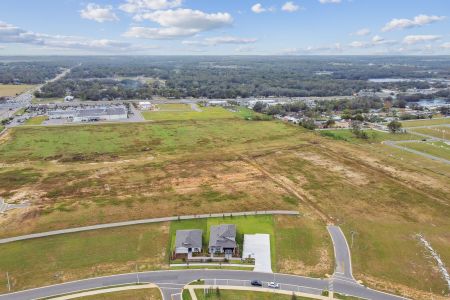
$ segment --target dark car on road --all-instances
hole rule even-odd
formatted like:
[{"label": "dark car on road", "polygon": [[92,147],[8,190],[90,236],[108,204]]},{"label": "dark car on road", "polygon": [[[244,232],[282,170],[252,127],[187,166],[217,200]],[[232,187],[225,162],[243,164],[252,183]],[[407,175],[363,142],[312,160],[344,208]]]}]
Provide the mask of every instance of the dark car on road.
[{"label": "dark car on road", "polygon": [[259,280],[252,280],[251,283],[252,286],[258,286],[262,287],[263,285],[261,281]]}]

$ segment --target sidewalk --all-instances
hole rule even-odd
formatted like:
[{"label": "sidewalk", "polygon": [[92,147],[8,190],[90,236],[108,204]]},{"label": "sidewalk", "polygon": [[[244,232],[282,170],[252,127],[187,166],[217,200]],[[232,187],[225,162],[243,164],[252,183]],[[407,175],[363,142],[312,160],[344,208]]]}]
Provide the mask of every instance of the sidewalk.
[{"label": "sidewalk", "polygon": [[[330,298],[326,296],[317,295],[313,294],[309,294],[301,292],[294,292],[283,290],[267,288],[259,287],[246,287],[238,286],[216,285],[188,285],[187,288],[191,294],[194,293],[194,289],[214,289],[218,288],[221,290],[239,290],[244,291],[263,292],[281,294],[288,295],[292,295],[293,293],[297,296],[302,297],[323,300],[329,300]],[[195,300],[198,298],[196,297],[192,299]]]}]

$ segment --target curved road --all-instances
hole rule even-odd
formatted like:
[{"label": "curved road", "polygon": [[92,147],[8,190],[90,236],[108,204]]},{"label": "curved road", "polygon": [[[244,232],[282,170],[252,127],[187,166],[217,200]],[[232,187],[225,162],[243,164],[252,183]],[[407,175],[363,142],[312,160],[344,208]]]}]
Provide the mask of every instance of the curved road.
[{"label": "curved road", "polygon": [[[134,284],[139,281],[140,283],[147,282],[154,283],[160,287],[163,294],[164,300],[181,299],[181,291],[185,284],[198,279],[204,279],[206,284],[215,284],[237,286],[249,286],[251,280],[257,279],[263,281],[265,286],[271,281],[275,281],[280,283],[280,289],[291,291],[297,291],[315,294],[319,294],[324,290],[328,290],[330,279],[318,279],[289,275],[227,270],[177,270],[175,271],[161,271],[134,273],[124,274],[95,278],[55,285],[13,293],[10,294],[0,295],[0,300],[13,300],[36,299],[77,292],[84,290],[103,288],[108,286],[128,284]],[[340,293],[368,299],[381,300],[399,300],[404,298],[372,290],[361,285],[344,281],[334,282],[334,291]]]}]

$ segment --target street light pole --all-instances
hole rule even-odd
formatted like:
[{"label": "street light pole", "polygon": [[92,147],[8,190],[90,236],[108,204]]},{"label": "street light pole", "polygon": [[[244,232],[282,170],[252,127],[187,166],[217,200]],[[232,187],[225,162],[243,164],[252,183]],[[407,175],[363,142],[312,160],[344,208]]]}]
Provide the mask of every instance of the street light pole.
[{"label": "street light pole", "polygon": [[356,234],[356,232],[355,231],[351,231],[351,239],[352,237],[351,244],[351,248],[353,248],[354,238],[354,234]]},{"label": "street light pole", "polygon": [[138,284],[140,284],[139,274],[138,270],[138,266],[136,262],[135,266],[136,268],[137,283]]},{"label": "street light pole", "polygon": [[11,287],[10,283],[9,274],[10,273],[6,272],[7,281],[8,289],[9,293],[11,291]]}]

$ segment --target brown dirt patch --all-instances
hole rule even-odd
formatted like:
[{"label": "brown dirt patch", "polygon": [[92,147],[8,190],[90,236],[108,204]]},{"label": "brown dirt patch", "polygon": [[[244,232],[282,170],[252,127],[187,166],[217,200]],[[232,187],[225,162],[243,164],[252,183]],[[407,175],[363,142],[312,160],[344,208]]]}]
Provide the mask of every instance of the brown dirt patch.
[{"label": "brown dirt patch", "polygon": [[297,154],[300,158],[308,161],[323,168],[325,168],[331,171],[336,173],[345,178],[354,184],[359,185],[364,185],[369,183],[369,180],[365,174],[357,171],[350,167],[346,166],[335,160],[331,160],[323,156],[316,154],[310,153],[306,153],[302,152]]},{"label": "brown dirt patch", "polygon": [[330,256],[327,249],[320,249],[320,256],[319,263],[313,266],[308,266],[303,262],[298,260],[279,258],[278,266],[280,273],[284,273],[300,275],[309,276],[314,276],[318,274],[324,274],[329,271],[329,267],[332,263],[329,258]]}]

